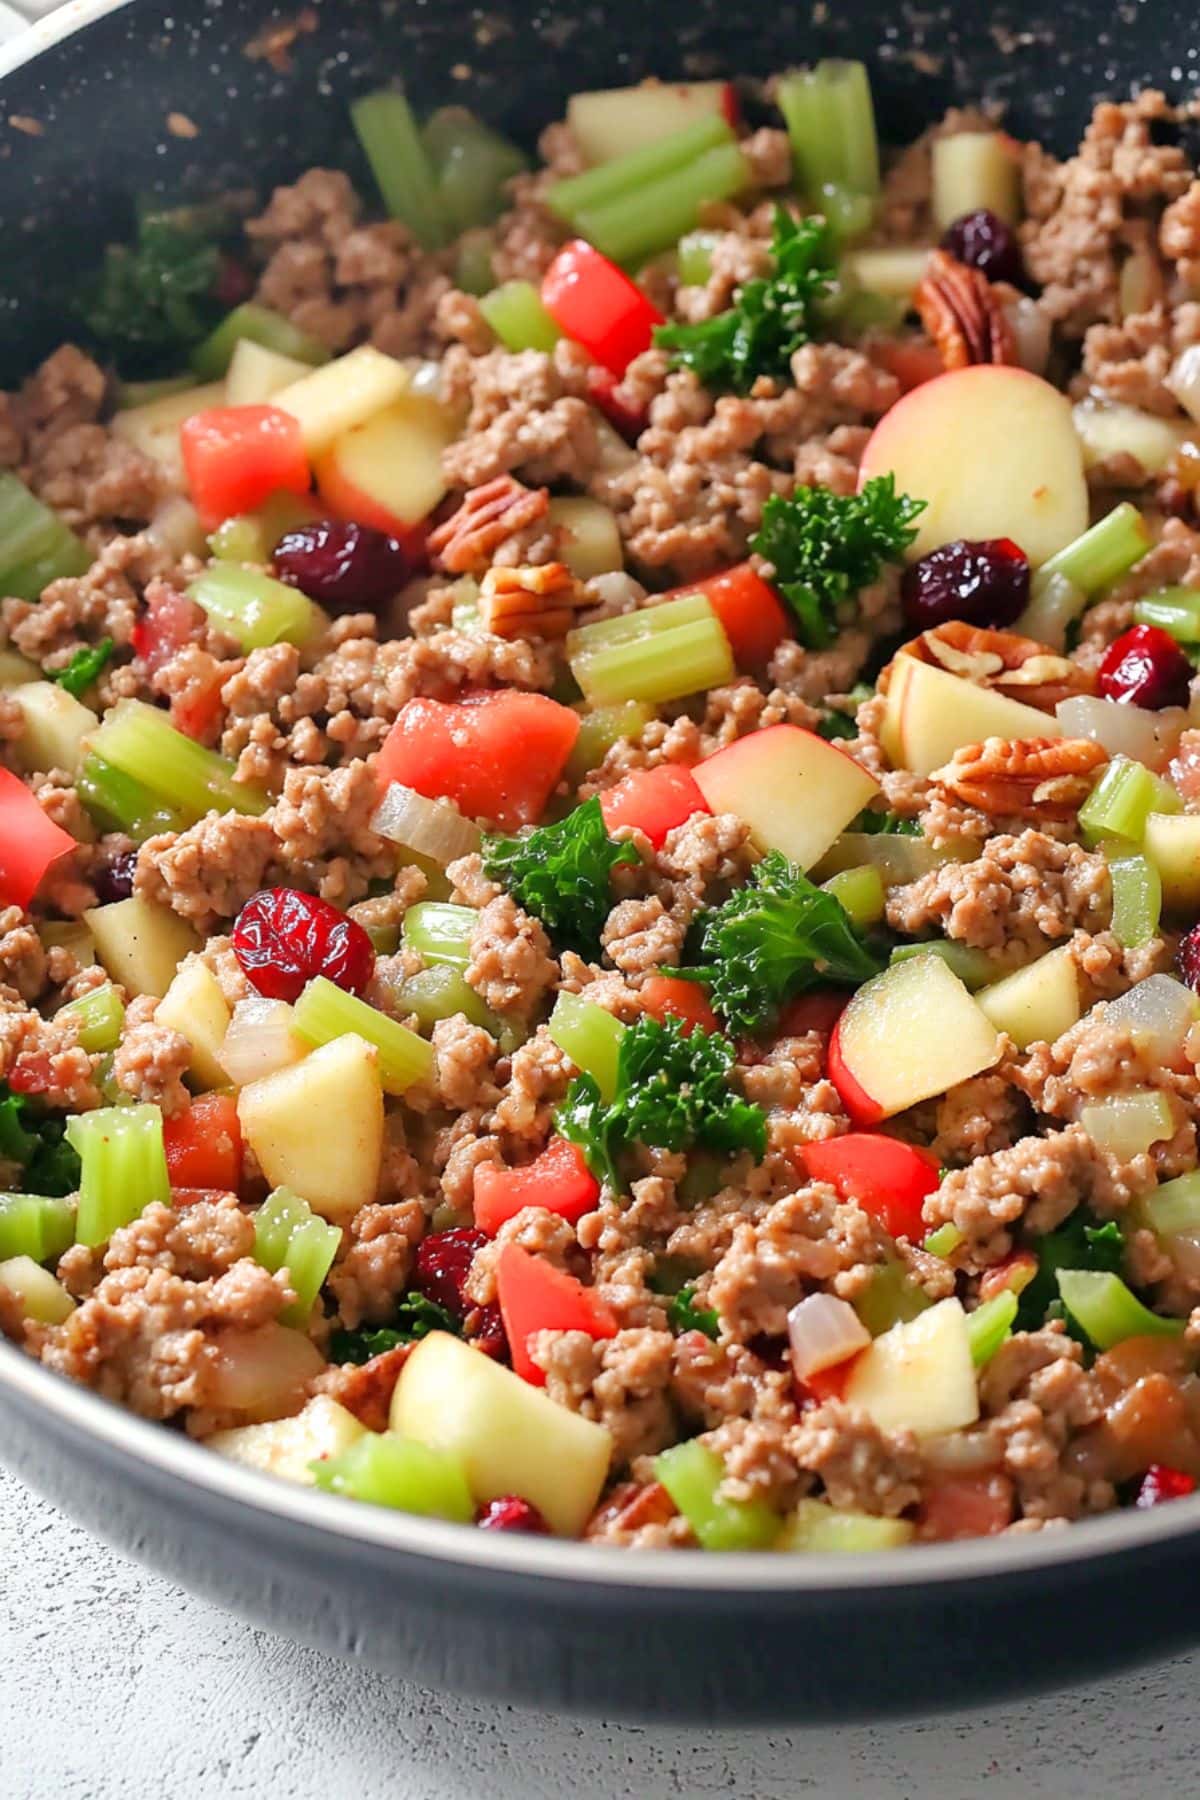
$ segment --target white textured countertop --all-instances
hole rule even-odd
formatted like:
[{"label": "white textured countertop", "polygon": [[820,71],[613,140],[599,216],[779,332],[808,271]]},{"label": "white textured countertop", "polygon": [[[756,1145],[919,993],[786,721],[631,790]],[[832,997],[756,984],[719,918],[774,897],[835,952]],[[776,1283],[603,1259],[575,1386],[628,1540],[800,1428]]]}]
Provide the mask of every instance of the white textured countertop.
[{"label": "white textured countertop", "polygon": [[1131,1794],[1147,1800],[1196,1792],[1195,1696],[1200,1656],[1048,1698],[1012,1704],[979,1717],[836,1730],[711,1732],[568,1721],[428,1692],[255,1631],[109,1551],[0,1473],[0,1795],[9,1800],[380,1800],[707,1800],[788,1800],[827,1795],[836,1800],[1000,1800],[1108,1800]]}]

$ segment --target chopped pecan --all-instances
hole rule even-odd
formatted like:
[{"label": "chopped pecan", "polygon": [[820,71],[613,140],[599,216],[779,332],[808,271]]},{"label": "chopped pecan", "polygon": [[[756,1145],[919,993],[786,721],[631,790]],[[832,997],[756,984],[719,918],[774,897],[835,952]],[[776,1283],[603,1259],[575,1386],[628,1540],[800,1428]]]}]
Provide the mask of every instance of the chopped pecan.
[{"label": "chopped pecan", "polygon": [[549,638],[565,636],[573,624],[578,608],[586,602],[582,587],[564,564],[555,562],[542,565],[515,567],[492,567],[485,573],[481,585],[480,616],[487,630],[495,635],[511,638]]},{"label": "chopped pecan", "polygon": [[428,550],[443,569],[454,574],[481,573],[488,565],[496,548],[515,533],[545,516],[549,505],[548,489],[530,490],[508,474],[468,491],[457,511],[433,531],[428,538]]},{"label": "chopped pecan", "polygon": [[1078,664],[1036,640],[1014,633],[979,627],[957,620],[929,629],[904,647],[900,654],[911,655],[980,686],[992,688],[1045,712],[1053,713],[1059,701],[1068,697],[1095,692],[1095,677]]},{"label": "chopped pecan", "polygon": [[1015,341],[1009,321],[986,276],[940,249],[930,253],[925,274],[915,293],[915,305],[923,326],[941,354],[944,367],[949,370],[982,363],[1016,363]]},{"label": "chopped pecan", "polygon": [[676,1508],[665,1488],[658,1482],[646,1484],[629,1481],[616,1486],[606,1500],[602,1501],[588,1521],[584,1534],[586,1539],[604,1538],[614,1533],[632,1532],[650,1524],[664,1524],[675,1514]]},{"label": "chopped pecan", "polygon": [[391,1399],[399,1375],[415,1346],[410,1343],[404,1343],[371,1358],[363,1365],[331,1365],[317,1378],[317,1390],[328,1395],[350,1411],[368,1430],[383,1431],[387,1428]]},{"label": "chopped pecan", "polygon": [[1010,740],[995,737],[959,749],[949,763],[931,774],[931,781],[966,804],[990,815],[1037,815],[1044,820],[1065,820],[1071,817],[1091,792],[1095,770],[1109,758],[1101,745],[1087,739],[1049,738]]}]

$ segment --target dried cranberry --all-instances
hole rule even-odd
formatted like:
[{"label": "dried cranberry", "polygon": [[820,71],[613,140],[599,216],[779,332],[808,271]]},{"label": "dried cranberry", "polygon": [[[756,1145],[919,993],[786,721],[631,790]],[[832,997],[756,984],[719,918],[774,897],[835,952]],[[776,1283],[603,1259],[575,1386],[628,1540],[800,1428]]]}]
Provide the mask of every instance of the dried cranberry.
[{"label": "dried cranberry", "polygon": [[223,309],[231,309],[250,299],[256,285],[255,276],[247,265],[226,253],[221,253],[213,296]]},{"label": "dried cranberry", "polygon": [[961,262],[982,272],[989,280],[1021,285],[1025,277],[1021,253],[1013,231],[996,215],[985,207],[961,216],[950,225],[942,239],[942,247]]},{"label": "dried cranberry", "polygon": [[1192,1494],[1196,1489],[1196,1481],[1192,1476],[1164,1465],[1154,1464],[1148,1470],[1142,1482],[1135,1500],[1135,1506],[1139,1509],[1147,1509],[1169,1501]]},{"label": "dried cranberry", "polygon": [[467,1315],[465,1323],[465,1334],[471,1346],[499,1362],[507,1364],[511,1359],[510,1348],[500,1309],[497,1304],[492,1303],[475,1309]]},{"label": "dried cranberry", "polygon": [[275,548],[273,559],[279,578],[330,610],[376,607],[396,594],[404,584],[409,574],[408,556],[400,542],[377,528],[353,522],[324,520],[289,531]]},{"label": "dried cranberry", "polygon": [[428,1235],[421,1241],[416,1254],[414,1284],[426,1297],[442,1306],[457,1320],[462,1321],[472,1309],[473,1303],[465,1293],[465,1285],[475,1252],[489,1241],[486,1233],[474,1227],[460,1227]]},{"label": "dried cranberry", "polygon": [[99,901],[104,905],[125,900],[132,896],[135,870],[137,862],[137,850],[119,853],[98,868],[93,879]]},{"label": "dried cranberry", "polygon": [[1157,627],[1139,623],[1124,633],[1109,647],[1099,668],[1097,682],[1099,693],[1107,699],[1153,709],[1187,705],[1189,687],[1194,671],[1186,655],[1170,634]]},{"label": "dried cranberry", "polygon": [[1200,993],[1200,924],[1187,932],[1181,940],[1176,953],[1176,964],[1182,981],[1194,991]]},{"label": "dried cranberry", "polygon": [[1009,538],[975,541],[956,540],[940,546],[904,571],[901,591],[905,615],[910,624],[922,630],[954,620],[985,627],[1001,627],[1011,624],[1025,608],[1029,598],[1030,570],[1026,554]]},{"label": "dried cranberry", "polygon": [[509,1495],[493,1500],[479,1510],[476,1521],[479,1528],[506,1532],[549,1535],[549,1528],[541,1512],[533,1505],[519,1496]]},{"label": "dried cranberry", "polygon": [[244,904],[234,924],[232,938],[235,955],[251,986],[264,997],[294,1002],[310,979],[321,974],[346,991],[361,995],[374,970],[375,953],[365,929],[323,899],[294,889],[282,887],[258,891]]}]

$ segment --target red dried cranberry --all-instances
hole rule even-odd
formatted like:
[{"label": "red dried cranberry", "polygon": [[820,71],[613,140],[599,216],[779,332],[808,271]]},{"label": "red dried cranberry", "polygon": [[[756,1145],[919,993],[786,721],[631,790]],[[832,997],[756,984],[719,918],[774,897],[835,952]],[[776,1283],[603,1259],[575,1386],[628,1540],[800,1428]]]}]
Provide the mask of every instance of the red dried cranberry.
[{"label": "red dried cranberry", "polygon": [[511,1359],[510,1348],[499,1305],[492,1303],[475,1309],[467,1315],[465,1323],[465,1334],[471,1346],[499,1362],[507,1364]]},{"label": "red dried cranberry", "polygon": [[1030,570],[1026,554],[1011,540],[1003,538],[978,541],[955,540],[939,547],[906,569],[902,581],[902,599],[906,618],[911,625],[922,630],[956,619],[981,627],[1003,627],[1012,623],[1024,609],[1029,598]]},{"label": "red dried cranberry", "polygon": [[1019,286],[1024,281],[1025,273],[1020,250],[1012,230],[996,215],[985,207],[961,216],[952,223],[942,238],[942,247],[961,262],[977,269],[992,281],[1002,281]]},{"label": "red dried cranberry", "polygon": [[1181,940],[1176,953],[1176,961],[1181,980],[1194,991],[1200,993],[1200,924],[1187,932]]},{"label": "red dried cranberry", "polygon": [[1103,697],[1153,710],[1188,704],[1189,684],[1195,671],[1182,649],[1168,633],[1155,626],[1138,624],[1122,634],[1108,649],[1098,670],[1098,690]]},{"label": "red dried cranberry", "polygon": [[1196,1490],[1197,1482],[1192,1476],[1164,1465],[1154,1464],[1148,1470],[1141,1484],[1135,1502],[1137,1509],[1147,1509],[1169,1501],[1190,1495]]},{"label": "red dried cranberry", "polygon": [[533,1505],[519,1496],[509,1495],[493,1500],[479,1510],[476,1521],[479,1528],[506,1532],[549,1535],[549,1528],[541,1512]]},{"label": "red dried cranberry", "polygon": [[213,298],[225,309],[232,309],[251,298],[256,284],[255,276],[247,265],[226,253],[221,253]]},{"label": "red dried cranberry", "polygon": [[372,977],[375,959],[374,949],[363,927],[321,898],[285,886],[256,892],[243,906],[234,925],[232,939],[236,957],[251,986],[263,997],[295,1001],[309,980],[321,974],[347,992],[361,994]]},{"label": "red dried cranberry", "polygon": [[126,900],[132,896],[137,857],[138,853],[134,850],[118,854],[98,868],[93,878],[98,898],[102,905]]},{"label": "red dried cranberry", "polygon": [[431,1234],[420,1241],[415,1260],[414,1285],[429,1299],[444,1307],[456,1320],[463,1321],[474,1304],[465,1293],[465,1285],[475,1252],[489,1241],[486,1233],[474,1227],[461,1227]]},{"label": "red dried cranberry", "polygon": [[289,531],[275,548],[273,559],[279,578],[330,610],[374,608],[396,594],[408,578],[410,562],[400,541],[377,528],[353,522],[324,520]]}]

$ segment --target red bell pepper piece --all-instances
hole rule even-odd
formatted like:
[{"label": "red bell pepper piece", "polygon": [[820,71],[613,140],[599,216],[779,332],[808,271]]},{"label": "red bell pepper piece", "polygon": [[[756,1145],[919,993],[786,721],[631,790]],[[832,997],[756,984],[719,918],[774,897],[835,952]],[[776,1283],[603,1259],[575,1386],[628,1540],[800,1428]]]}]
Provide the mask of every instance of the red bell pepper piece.
[{"label": "red bell pepper piece", "polygon": [[660,975],[648,977],[639,990],[638,997],[646,1012],[663,1022],[668,1018],[677,1018],[690,1030],[696,1028],[709,1032],[720,1031],[720,1025],[702,984],[677,977]]},{"label": "red bell pepper piece", "polygon": [[0,899],[4,904],[28,907],[48,867],[54,862],[76,848],[76,839],[48,817],[31,791],[17,775],[0,766]]},{"label": "red bell pepper piece", "polygon": [[618,379],[610,370],[594,365],[588,370],[587,381],[588,396],[614,427],[627,441],[634,442],[647,423],[648,412],[644,406],[636,407],[627,404],[617,393]]},{"label": "red bell pepper piece", "polygon": [[206,1189],[224,1193],[238,1193],[242,1171],[242,1140],[235,1096],[211,1092],[196,1098],[187,1110],[164,1120],[163,1139],[169,1178],[173,1189]]},{"label": "red bell pepper piece", "polygon": [[843,1198],[856,1200],[868,1214],[879,1221],[891,1235],[919,1242],[925,1233],[922,1207],[924,1198],[938,1187],[939,1165],[931,1153],[882,1134],[854,1133],[804,1145],[799,1155],[810,1178],[831,1183]]},{"label": "red bell pepper piece", "polygon": [[795,1385],[801,1398],[815,1405],[820,1405],[830,1399],[843,1400],[845,1395],[850,1375],[862,1352],[857,1352],[839,1362],[822,1369],[811,1371],[802,1382],[797,1381]]},{"label": "red bell pepper piece", "polygon": [[513,1244],[505,1244],[497,1258],[495,1268],[498,1299],[511,1350],[513,1369],[533,1386],[545,1385],[545,1374],[529,1354],[528,1341],[533,1334],[545,1329],[582,1331],[596,1340],[614,1337],[619,1329],[616,1318],[597,1296],[574,1277]]},{"label": "red bell pepper piece", "polygon": [[744,670],[763,669],[780,643],[790,635],[788,615],[776,592],[747,562],[692,584],[672,590],[672,597],[693,593],[703,593],[709,600],[729,641],[737,667]]},{"label": "red bell pepper piece", "polygon": [[811,1031],[832,1032],[850,997],[844,990],[820,989],[798,996],[786,1004],[780,1015],[775,1036],[779,1038],[804,1035]]},{"label": "red bell pepper piece", "polygon": [[454,703],[416,697],[405,704],[382,747],[376,768],[382,787],[395,780],[430,798],[449,797],[467,817],[488,819],[509,830],[537,822],[560,778],[580,730],[578,713],[541,694],[506,690],[471,694]]},{"label": "red bell pepper piece", "polygon": [[1174,1499],[1185,1497],[1195,1492],[1197,1484],[1195,1478],[1186,1473],[1163,1464],[1153,1464],[1149,1468],[1140,1485],[1135,1501],[1136,1509],[1147,1509]]},{"label": "red bell pepper piece", "polygon": [[981,1474],[950,1476],[933,1483],[923,1495],[917,1513],[918,1536],[924,1540],[951,1541],[999,1533],[1011,1523],[1013,1512],[1013,1490],[1011,1481],[1004,1474]]},{"label": "red bell pepper piece", "polygon": [[282,409],[268,405],[211,408],[184,421],[180,431],[182,453],[192,497],[205,529],[213,530],[230,516],[254,510],[278,490],[305,494],[310,488],[310,475],[300,423]]},{"label": "red bell pepper piece", "polygon": [[552,1137],[543,1152],[532,1162],[519,1168],[503,1168],[489,1163],[476,1166],[474,1181],[474,1215],[476,1227],[494,1237],[502,1224],[526,1207],[543,1208],[574,1224],[596,1205],[601,1187],[589,1169],[581,1147],[561,1137]]},{"label": "red bell pepper piece", "polygon": [[662,313],[617,265],[583,240],[573,240],[560,251],[543,276],[541,302],[563,332],[586,349],[594,361],[620,378],[634,357],[651,347],[653,328],[666,322]]},{"label": "red bell pepper piece", "polygon": [[660,848],[671,831],[698,813],[709,813],[710,809],[690,770],[678,764],[661,764],[647,770],[635,770],[599,797],[606,828],[611,835],[621,826],[634,827],[643,832],[655,849]]}]

